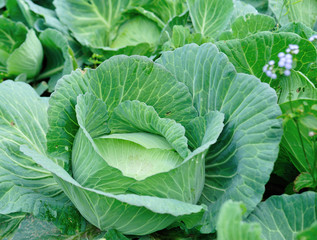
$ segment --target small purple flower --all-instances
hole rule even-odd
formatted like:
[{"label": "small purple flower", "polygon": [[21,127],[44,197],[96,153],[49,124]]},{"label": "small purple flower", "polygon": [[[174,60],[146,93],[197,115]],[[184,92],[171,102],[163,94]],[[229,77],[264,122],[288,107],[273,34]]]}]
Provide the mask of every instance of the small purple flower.
[{"label": "small purple flower", "polygon": [[264,65],[262,69],[264,73],[265,72],[268,70],[268,65],[266,65],[268,64]]},{"label": "small purple flower", "polygon": [[287,63],[287,65],[286,63],[284,67],[286,67],[284,68],[289,70],[292,69],[292,64]]},{"label": "small purple flower", "polygon": [[282,59],[278,62],[278,66],[280,67],[284,67],[285,65],[285,61],[286,60]]},{"label": "small purple flower", "polygon": [[292,64],[293,62],[294,61],[290,58],[286,59],[285,58],[285,63]]},{"label": "small purple flower", "polygon": [[283,58],[285,55],[285,53],[284,52],[280,52],[278,55],[279,58]]},{"label": "small purple flower", "polygon": [[286,69],[284,72],[285,77],[286,76],[290,76],[291,72],[290,70]]},{"label": "small purple flower", "polygon": [[266,74],[268,77],[272,77],[273,72],[272,74],[272,72],[268,70],[267,72],[266,70]]},{"label": "small purple flower", "polygon": [[289,54],[289,53],[285,55],[285,59],[292,59],[293,58],[291,54]]}]

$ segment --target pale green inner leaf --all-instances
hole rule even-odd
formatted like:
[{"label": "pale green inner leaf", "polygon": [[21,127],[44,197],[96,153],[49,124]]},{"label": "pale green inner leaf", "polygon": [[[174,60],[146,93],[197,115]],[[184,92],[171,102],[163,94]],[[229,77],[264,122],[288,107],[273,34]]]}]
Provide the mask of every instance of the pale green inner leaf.
[{"label": "pale green inner leaf", "polygon": [[172,146],[163,137],[153,134],[142,132],[138,132],[140,133],[132,133],[116,134],[106,135],[100,138],[103,139],[118,139],[130,141],[138,144],[142,146],[147,149],[151,149],[156,148],[160,149],[173,150]]},{"label": "pale green inner leaf", "polygon": [[131,177],[137,180],[142,180],[148,177],[159,173],[166,172],[174,168],[184,160],[175,151],[167,149],[169,143],[163,141],[164,139],[156,135],[148,134],[148,136],[143,135],[147,133],[136,133],[134,134],[121,134],[107,135],[110,136],[96,139],[94,141],[101,155],[107,163],[111,166],[121,170],[124,176]]}]

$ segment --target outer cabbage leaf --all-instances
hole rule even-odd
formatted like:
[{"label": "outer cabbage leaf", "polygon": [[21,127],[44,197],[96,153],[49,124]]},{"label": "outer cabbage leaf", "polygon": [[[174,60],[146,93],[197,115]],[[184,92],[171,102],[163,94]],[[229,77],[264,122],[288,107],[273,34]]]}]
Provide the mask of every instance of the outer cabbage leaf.
[{"label": "outer cabbage leaf", "polygon": [[[43,154],[46,154],[46,140],[45,135],[48,128],[47,113],[46,113],[48,105],[46,100],[40,98],[30,86],[24,83],[16,83],[9,80],[0,84],[0,189],[0,215],[14,217],[15,227],[18,223],[22,213],[30,213],[39,218],[46,219],[55,222],[59,228],[66,231],[76,231],[80,224],[81,219],[79,215],[53,178],[52,174],[38,165],[33,160],[22,153],[19,149],[21,145],[25,145]],[[68,224],[67,230],[63,224],[58,224],[66,219],[73,222]],[[8,226],[13,226],[11,222]]]},{"label": "outer cabbage leaf", "polygon": [[317,196],[315,192],[305,192],[301,194],[275,196],[271,197],[267,200],[259,204],[255,210],[251,213],[247,219],[248,222],[259,222],[262,228],[262,237],[268,240],[275,240],[294,239],[298,232],[300,232],[311,226],[312,223],[316,221],[317,217]]},{"label": "outer cabbage leaf", "polygon": [[[281,113],[278,106],[275,92],[267,84],[263,84],[255,77],[243,74],[237,74],[225,55],[218,52],[217,48],[209,43],[199,46],[192,44],[171,52],[164,53],[157,61],[173,73],[177,80],[186,84],[193,98],[193,106],[197,109],[199,116],[203,116],[210,111],[218,111],[225,114],[225,127],[215,145],[211,147],[206,157],[206,172],[205,187],[200,201],[209,205],[209,211],[213,221],[213,229],[221,204],[228,199],[242,201],[246,204],[248,212],[252,211],[261,200],[264,189],[264,185],[268,180],[278,153],[278,147],[282,134],[280,121],[276,119]],[[190,131],[203,132],[198,129],[205,126],[191,123]],[[207,227],[201,231],[210,231],[211,227]],[[195,140],[190,142],[199,142]]]},{"label": "outer cabbage leaf", "polygon": [[203,206],[194,205],[176,200],[160,198],[148,196],[141,196],[133,194],[122,194],[116,195],[89,188],[83,187],[70,176],[64,169],[57,165],[50,159],[30,149],[26,146],[21,147],[23,152],[34,159],[37,163],[50,170],[56,176],[56,180],[62,187],[64,191],[72,200],[77,208],[80,209],[81,214],[93,224],[102,230],[113,228],[126,234],[144,235],[162,229],[166,227],[175,221],[184,221],[187,226],[191,227],[201,218],[204,211]]}]

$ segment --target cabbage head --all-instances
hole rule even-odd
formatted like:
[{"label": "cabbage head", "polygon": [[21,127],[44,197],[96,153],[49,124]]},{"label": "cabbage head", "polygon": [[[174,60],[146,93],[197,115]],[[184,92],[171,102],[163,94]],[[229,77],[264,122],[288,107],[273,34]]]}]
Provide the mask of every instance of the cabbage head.
[{"label": "cabbage head", "polygon": [[[219,52],[213,44],[206,44],[199,46],[192,44],[164,54],[155,62],[141,56],[116,56],[102,63],[97,69],[77,70],[61,79],[50,99],[48,113],[49,129],[47,135],[47,146],[50,154],[45,156],[25,146],[20,149],[53,174],[57,182],[82,215],[90,222],[102,230],[115,229],[125,234],[144,235],[181,222],[188,228],[196,227],[203,232],[211,232],[221,204],[227,199],[245,201],[249,212],[260,202],[264,189],[264,184],[268,179],[278,152],[278,146],[281,135],[281,122],[275,118],[280,114],[275,93],[267,84],[260,83],[257,78],[244,74],[237,74],[225,55]],[[62,167],[55,163],[62,161],[66,167]],[[59,159],[54,162],[50,158]]]}]

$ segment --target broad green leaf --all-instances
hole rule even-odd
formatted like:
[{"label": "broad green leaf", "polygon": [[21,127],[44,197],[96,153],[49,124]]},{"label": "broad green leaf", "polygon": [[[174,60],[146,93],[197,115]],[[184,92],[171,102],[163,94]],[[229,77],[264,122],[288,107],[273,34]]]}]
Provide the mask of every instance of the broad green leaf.
[{"label": "broad green leaf", "polygon": [[317,182],[316,182],[311,174],[306,172],[303,172],[295,179],[294,184],[294,188],[295,192],[299,192],[301,189],[306,188],[313,188],[317,187]]},{"label": "broad green leaf", "polygon": [[27,84],[19,82],[13,82],[8,80],[0,84],[0,186],[0,214],[8,214],[21,212],[30,213],[41,219],[46,219],[55,222],[60,228],[65,230],[63,224],[58,225],[66,219],[73,221],[67,225],[67,231],[75,231],[80,217],[60,188],[53,178],[52,174],[48,171],[44,169],[20,151],[20,145],[26,145],[30,148],[43,154],[46,154],[46,139],[45,135],[48,128],[47,113],[47,101],[39,97],[35,91]]},{"label": "broad green leaf", "polygon": [[[1,139],[0,143],[1,147],[1,160],[0,164],[2,183],[12,187],[16,184],[27,187],[25,191],[30,192],[29,188],[33,188],[33,190],[40,189],[47,185],[47,188],[41,190],[41,193],[48,196],[53,196],[60,192],[58,185],[54,181],[51,174],[47,171],[35,164],[32,159],[25,157],[19,150],[19,146],[25,144],[40,152],[45,153],[46,149],[46,144],[45,134],[48,127],[46,109],[47,111],[47,105],[36,93],[29,85],[19,82],[15,83],[11,81],[6,81],[0,84],[0,131]],[[19,195],[19,193],[13,191],[10,193]],[[3,180],[11,181],[7,183]],[[37,193],[36,195],[41,195]]]},{"label": "broad green leaf", "polygon": [[37,78],[37,80],[41,79],[50,78],[49,83],[50,91],[53,91],[56,84],[57,80],[61,78],[63,75],[70,74],[72,70],[77,67],[77,65],[73,58],[73,53],[71,49],[68,44],[67,40],[60,32],[53,29],[48,29],[40,34],[40,40],[43,46],[44,54],[46,57],[46,62],[45,67],[42,72]]},{"label": "broad green leaf", "polygon": [[196,32],[201,34],[206,37],[217,37],[221,31],[225,29],[230,22],[231,17],[233,13],[233,4],[232,0],[216,1],[218,0],[187,0],[189,10],[191,18],[194,28]]},{"label": "broad green leaf", "polygon": [[298,233],[311,226],[311,224],[317,220],[317,196],[315,192],[305,192],[301,194],[288,195],[274,196],[259,204],[255,210],[247,218],[248,222],[258,222],[262,228],[262,238],[269,240],[284,240],[286,239],[293,240]]},{"label": "broad green leaf", "polygon": [[278,90],[277,91],[279,104],[299,99],[317,99],[317,90],[314,85],[305,75],[298,71],[293,71],[292,69],[290,77],[281,76],[279,86],[280,86]]},{"label": "broad green leaf", "polygon": [[196,110],[193,108],[191,97],[186,86],[182,83],[177,82],[173,75],[166,70],[161,66],[143,57],[136,57],[116,56],[103,63],[95,70],[88,70],[83,74],[78,70],[60,80],[56,87],[56,91],[52,95],[50,102],[49,114],[50,128],[48,134],[48,149],[53,152],[59,153],[64,155],[65,159],[69,159],[69,152],[71,148],[73,140],[78,128],[78,126],[74,110],[78,95],[83,94],[87,91],[94,95],[106,103],[110,115],[121,102],[128,100],[138,100],[154,107],[160,117],[167,117],[173,119],[182,124],[186,124],[192,118],[197,116]]},{"label": "broad green leaf", "polygon": [[292,115],[299,111],[305,113],[296,117],[284,120],[284,124],[283,129],[284,132],[281,144],[285,147],[294,158],[290,158],[297,169],[301,172],[307,172],[312,173],[312,170],[316,172],[315,167],[315,152],[314,139],[309,136],[309,132],[313,130],[309,128],[301,123],[301,118],[306,116],[307,114],[317,116],[317,111],[313,112],[312,109],[313,105],[317,103],[317,100],[305,99],[299,99],[281,104],[280,107],[284,115]]},{"label": "broad green leaf", "polygon": [[227,200],[222,206],[220,210],[219,217],[217,223],[217,240],[263,240],[260,235],[261,235],[261,226],[257,223],[247,223],[242,221],[242,217],[246,211],[246,208],[244,204],[240,202],[234,202],[231,200]]},{"label": "broad green leaf", "polygon": [[[225,115],[225,126],[216,144],[211,147],[206,157],[206,170],[205,187],[201,198],[201,202],[207,203],[213,219],[213,228],[207,226],[203,231],[209,231],[215,227],[215,220],[218,215],[221,204],[229,198],[235,200],[245,202],[249,213],[260,202],[264,189],[264,185],[268,180],[278,153],[278,147],[281,136],[281,121],[276,119],[280,114],[275,92],[266,84],[262,84],[259,80],[252,76],[244,74],[237,74],[225,55],[219,52],[215,46],[210,44],[205,44],[199,47],[195,43],[173,51],[164,53],[157,61],[171,71],[178,80],[186,84],[193,98],[193,105],[202,117],[210,111],[219,111]],[[250,176],[257,176],[250,180]]]},{"label": "broad green leaf", "polygon": [[310,227],[304,230],[296,235],[296,240],[314,240],[317,235],[317,221],[315,221]]},{"label": "broad green leaf", "polygon": [[0,8],[2,8],[6,5],[5,0],[0,0]]},{"label": "broad green leaf", "polygon": [[114,109],[113,113],[109,121],[109,126],[112,133],[147,132],[155,134],[160,135],[165,138],[168,143],[176,150],[181,157],[186,158],[189,152],[187,144],[187,139],[185,136],[185,130],[183,126],[177,123],[173,120],[165,118],[160,118],[153,107],[147,105],[138,101],[127,101],[118,105],[118,107]]},{"label": "broad green leaf", "polygon": [[248,15],[238,17],[232,24],[231,26],[232,32],[230,38],[226,37],[227,33],[225,32],[219,36],[219,39],[222,40],[237,39],[235,38],[241,39],[253,34],[264,31],[268,31],[272,30],[275,26],[275,19],[267,15],[257,14],[246,14]]},{"label": "broad green leaf", "polygon": [[41,70],[43,58],[43,49],[41,44],[33,30],[29,30],[26,36],[25,40],[19,47],[14,50],[7,60],[7,66],[8,74],[17,76],[21,73],[26,73],[28,78],[32,78],[36,76],[39,72]]},{"label": "broad green leaf", "polygon": [[164,228],[176,221],[184,221],[187,227],[191,228],[201,218],[204,211],[204,207],[183,202],[177,200],[131,194],[124,194],[116,195],[84,187],[74,180],[64,169],[57,165],[50,159],[30,149],[26,146],[22,146],[23,152],[34,159],[37,163],[42,165],[45,169],[49,169],[56,176],[56,180],[62,187],[67,196],[71,199],[84,217],[101,230],[115,229],[125,234],[144,235]]},{"label": "broad green leaf", "polygon": [[290,22],[298,21],[312,28],[313,28],[314,25],[317,19],[317,1],[315,0],[306,0],[302,1],[294,0],[269,0],[269,5],[275,15],[277,19],[281,24],[281,25],[285,25]]},{"label": "broad green leaf", "polygon": [[3,215],[0,214],[0,238],[3,239],[9,238],[10,239],[19,226],[22,220],[25,218],[26,214],[24,213],[11,213],[13,214]]},{"label": "broad green leaf", "polygon": [[[270,83],[272,87],[276,88],[279,83],[279,79],[273,80],[267,77],[263,70],[263,66],[269,62],[269,60],[273,60],[277,63],[279,59],[277,55],[280,52],[285,52],[289,44],[297,44],[299,47],[299,52],[296,56],[297,61],[295,70],[300,71],[307,76],[311,70],[310,67],[311,63],[316,62],[317,56],[316,48],[307,40],[300,37],[296,34],[290,33],[274,33],[264,32],[262,33],[258,33],[243,39],[237,39],[225,41],[220,41],[216,43],[221,52],[225,53],[238,72],[246,73],[254,75],[259,78],[264,82]],[[317,77],[309,78],[313,83],[317,83]]]},{"label": "broad green leaf", "polygon": [[153,50],[158,41],[160,34],[160,30],[156,24],[156,23],[142,16],[138,16],[131,19],[122,24],[118,30],[118,33],[116,37],[109,46],[112,48],[122,48],[128,46],[134,46],[141,43],[147,43],[152,46]]}]

